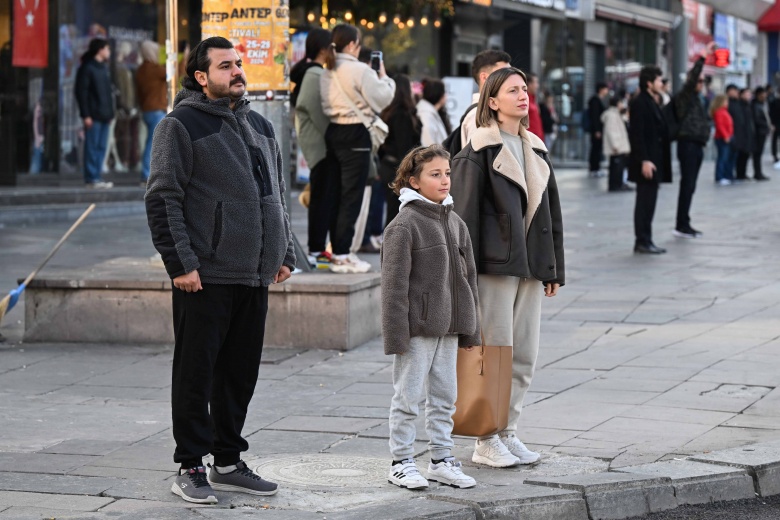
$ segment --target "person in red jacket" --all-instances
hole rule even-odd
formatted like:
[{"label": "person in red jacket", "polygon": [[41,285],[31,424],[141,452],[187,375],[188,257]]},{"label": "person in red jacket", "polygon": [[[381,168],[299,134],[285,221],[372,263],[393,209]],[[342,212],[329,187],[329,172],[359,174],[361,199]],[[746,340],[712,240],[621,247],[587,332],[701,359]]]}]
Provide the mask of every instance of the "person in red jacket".
[{"label": "person in red jacket", "polygon": [[710,113],[715,125],[715,142],[717,150],[717,158],[715,174],[715,182],[719,185],[724,186],[732,184],[733,178],[733,169],[729,168],[731,152],[730,145],[734,132],[733,120],[728,110],[728,97],[724,94],[720,94],[713,99],[710,109]]},{"label": "person in red jacket", "polygon": [[528,79],[527,90],[529,98],[529,123],[528,130],[537,136],[544,142],[545,137],[539,105],[538,106],[537,95],[539,88],[539,80],[537,75],[533,73],[528,73],[527,76]]}]

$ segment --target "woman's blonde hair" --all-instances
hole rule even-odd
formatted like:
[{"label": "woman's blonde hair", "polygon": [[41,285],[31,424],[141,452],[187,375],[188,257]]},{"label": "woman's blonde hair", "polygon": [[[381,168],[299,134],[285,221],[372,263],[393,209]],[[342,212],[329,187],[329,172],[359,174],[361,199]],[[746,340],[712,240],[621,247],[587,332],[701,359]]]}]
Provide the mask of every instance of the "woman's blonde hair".
[{"label": "woman's blonde hair", "polygon": [[395,179],[389,186],[397,196],[402,188],[408,188],[413,189],[410,183],[412,177],[419,179],[425,164],[436,158],[442,158],[450,161],[450,154],[441,144],[434,144],[427,147],[421,146],[410,151],[401,162],[397,170]]},{"label": "woman's blonde hair", "polygon": [[[527,78],[525,73],[519,69],[514,67],[510,67],[495,70],[486,80],[482,88],[477,108],[476,121],[477,128],[490,126],[493,122],[499,123],[498,112],[489,107],[489,101],[491,97],[496,97],[500,89],[508,78],[514,75],[519,75],[527,84]],[[523,127],[528,128],[529,124],[529,117],[526,116],[520,120]]]},{"label": "woman's blonde hair", "polygon": [[728,96],[724,94],[717,94],[713,99],[710,106],[710,116],[713,117],[715,112],[719,109],[723,107],[728,105]]}]

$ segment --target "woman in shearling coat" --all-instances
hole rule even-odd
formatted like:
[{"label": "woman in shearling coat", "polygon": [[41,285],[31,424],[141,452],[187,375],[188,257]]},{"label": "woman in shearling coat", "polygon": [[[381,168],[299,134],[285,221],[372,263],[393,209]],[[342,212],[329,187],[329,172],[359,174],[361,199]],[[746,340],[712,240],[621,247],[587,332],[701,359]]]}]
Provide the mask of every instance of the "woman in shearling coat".
[{"label": "woman in shearling coat", "polygon": [[484,345],[493,346],[513,346],[513,380],[508,427],[497,435],[477,440],[472,461],[496,467],[533,463],[540,455],[529,450],[515,435],[524,397],[532,378],[538,354],[542,295],[553,297],[564,283],[564,260],[561,210],[556,182],[545,145],[539,138],[527,131],[529,102],[525,74],[515,67],[494,71],[484,84],[477,110],[477,129],[469,145],[454,158],[452,166],[452,193],[455,203],[454,209],[465,222],[470,232],[478,273],[478,285]]}]

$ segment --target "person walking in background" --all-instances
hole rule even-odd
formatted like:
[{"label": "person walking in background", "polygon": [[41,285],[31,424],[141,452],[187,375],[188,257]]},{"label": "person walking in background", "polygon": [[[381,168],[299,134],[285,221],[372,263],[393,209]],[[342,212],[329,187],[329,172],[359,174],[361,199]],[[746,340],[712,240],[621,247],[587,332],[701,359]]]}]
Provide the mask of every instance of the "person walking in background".
[{"label": "person walking in background", "polygon": [[537,97],[540,87],[539,77],[533,73],[527,73],[528,82],[527,89],[529,100],[529,122],[528,131],[540,138],[544,142],[545,140],[545,131],[544,133],[540,109]]},{"label": "person walking in background", "polygon": [[88,50],[81,56],[81,65],[77,73],[74,90],[85,131],[84,154],[84,179],[87,188],[112,188],[114,183],[102,181],[101,174],[103,160],[106,154],[109,137],[108,133],[111,121],[115,115],[113,91],[108,64],[111,53],[110,46],[106,40],[95,38],[89,42]]},{"label": "person walking in background", "polygon": [[693,228],[690,222],[690,209],[704,155],[704,148],[708,142],[711,130],[711,122],[704,104],[702,92],[704,86],[703,67],[707,57],[715,50],[715,45],[712,41],[702,52],[688,73],[683,87],[672,99],[674,110],[679,122],[677,153],[680,166],[680,184],[675,228],[672,234],[682,238],[697,238],[702,236],[702,232]]},{"label": "person walking in background", "polygon": [[479,343],[477,274],[469,233],[465,223],[452,210],[453,200],[450,194],[450,169],[449,154],[440,144],[413,149],[402,161],[392,187],[401,199],[401,212],[387,227],[381,253],[382,327],[385,354],[394,355],[393,370],[394,393],[389,414],[389,445],[393,461],[387,480],[402,488],[417,489],[428,487],[428,482],[420,473],[414,461],[416,432],[414,422],[419,413],[419,403],[425,398],[425,415],[431,460],[426,472],[428,479],[458,488],[469,488],[476,485],[475,480],[463,473],[460,462],[452,456],[453,442],[451,437],[457,392],[457,349]]},{"label": "person walking in background", "polygon": [[472,95],[472,104],[462,117],[461,128],[461,145],[464,149],[468,144],[472,136],[477,129],[476,120],[476,108],[480,98],[482,88],[484,83],[491,73],[500,68],[505,68],[510,67],[511,57],[507,52],[492,49],[483,51],[477,54],[473,60],[471,69],[472,75],[478,87],[478,91]]},{"label": "person walking in background", "polygon": [[710,110],[712,119],[714,121],[715,131],[714,139],[717,151],[717,156],[715,172],[715,182],[720,186],[727,186],[731,184],[733,179],[733,163],[731,159],[732,150],[730,144],[734,134],[734,128],[733,121],[728,109],[728,97],[724,94],[720,94],[715,96],[711,104]]},{"label": "person walking in background", "polygon": [[382,112],[380,117],[389,126],[389,132],[387,138],[379,151],[380,162],[379,167],[379,174],[386,203],[385,229],[399,213],[400,203],[398,196],[390,186],[394,180],[402,158],[406,156],[408,152],[420,145],[422,129],[411,88],[411,83],[408,76],[400,74],[395,77],[396,89],[394,98],[390,105]]},{"label": "person walking in background", "polygon": [[552,150],[553,145],[557,137],[557,129],[559,121],[554,103],[554,98],[549,90],[545,90],[544,95],[543,102],[539,105],[545,144],[548,150]]},{"label": "person walking in background", "polygon": [[[331,120],[325,135],[328,151],[333,155],[340,180],[340,198],[335,235],[331,237],[333,257],[330,270],[337,273],[358,273],[370,271],[371,265],[350,252],[355,232],[355,224],[359,214],[369,174],[372,148],[371,136],[363,123],[364,119],[373,120],[391,103],[395,90],[395,83],[386,74],[383,61],[379,66],[379,71],[375,71],[369,66],[358,61],[360,46],[360,32],[356,27],[346,24],[335,26],[332,32],[331,50],[326,62],[328,70],[322,76],[320,86],[324,113]],[[354,106],[361,113],[356,113]]]},{"label": "person walking in background", "polygon": [[672,179],[670,144],[667,127],[656,98],[663,87],[661,70],[656,66],[645,66],[640,71],[639,84],[640,92],[631,102],[629,109],[630,118],[629,135],[631,150],[629,158],[629,180],[636,183],[636,198],[634,214],[635,243],[633,252],[643,254],[666,254],[666,250],[655,245],[652,238],[652,223],[655,211],[659,186],[663,182],[669,183]]},{"label": "person walking in background", "polygon": [[629,139],[627,126],[622,114],[623,100],[618,97],[612,97],[610,101],[610,106],[601,116],[603,139],[603,154],[609,158],[608,192],[633,191],[629,185],[624,182],[624,171],[626,167],[629,153],[631,149]]},{"label": "person walking in background", "polygon": [[768,109],[770,122],[772,126],[771,141],[771,151],[774,163],[772,167],[776,170],[780,170],[780,157],[778,154],[778,139],[780,139],[780,93],[775,92],[775,95],[768,99]]},{"label": "person walking in background", "polygon": [[440,144],[447,138],[448,134],[445,124],[440,115],[439,110],[446,104],[446,91],[444,83],[440,80],[436,79],[427,78],[423,80],[423,90],[422,97],[417,104],[417,113],[422,125],[422,129],[421,142],[422,146],[429,146],[433,144]]},{"label": "person walking in background", "polygon": [[753,111],[751,104],[752,91],[748,88],[744,88],[739,91],[739,97],[736,103],[736,110],[741,116],[740,120],[732,114],[734,121],[734,138],[732,142],[737,150],[736,161],[736,169],[735,182],[742,182],[747,181],[747,163],[753,154],[755,145],[755,125]]},{"label": "person walking in background", "polygon": [[151,150],[153,139],[153,134],[156,127],[166,114],[167,106],[167,83],[165,65],[160,63],[160,48],[158,43],[147,40],[141,43],[140,47],[143,63],[138,67],[135,80],[138,99],[144,122],[147,128],[147,137],[144,149],[142,164],[142,186],[146,186],[150,171]]},{"label": "person walking in background", "polygon": [[596,86],[596,94],[589,99],[587,111],[587,116],[589,119],[591,141],[591,145],[589,157],[589,176],[593,178],[598,177],[603,177],[604,173],[601,169],[601,160],[603,149],[603,125],[601,117],[606,108],[605,106],[609,93],[609,87],[604,83],[598,83]]},{"label": "person walking in background", "polygon": [[756,87],[754,97],[752,104],[752,113],[754,120],[755,137],[753,153],[754,180],[759,181],[765,181],[770,180],[768,176],[764,175],[762,171],[762,158],[766,140],[771,132],[771,124],[768,116],[766,104],[767,93],[763,87]]},{"label": "person walking in background", "polygon": [[330,267],[331,255],[326,249],[328,232],[332,239],[335,234],[337,209],[339,201],[339,180],[332,155],[328,154],[325,139],[325,134],[330,123],[329,118],[324,114],[320,88],[321,77],[324,73],[323,66],[330,51],[331,33],[327,29],[315,28],[308,33],[306,40],[306,54],[304,59],[292,68],[300,82],[296,84],[295,125],[299,146],[310,169],[310,194],[308,210],[308,239],[309,261],[319,268],[325,269]]},{"label": "person walking in background", "polygon": [[[241,434],[259,373],[268,307],[268,286],[288,279],[297,262],[284,195],[287,172],[282,170],[282,154],[270,122],[249,107],[242,61],[231,42],[219,36],[201,41],[191,52],[182,89],[176,96],[173,111],[161,121],[154,135],[149,183],[145,199],[148,222],[153,242],[172,281],[174,340],[172,391],[173,436],[176,444],[173,460],[181,465],[170,491],[191,503],[217,503],[214,490],[240,492],[255,495],[274,495],[279,486],[260,477],[240,459],[249,446]],[[207,475],[202,458],[212,453],[215,463]]]},{"label": "person walking in background", "polygon": [[544,142],[527,130],[529,105],[524,72],[515,68],[500,68],[492,73],[485,82],[477,111],[477,129],[466,148],[454,158],[452,168],[452,192],[456,212],[467,224],[477,265],[480,314],[484,339],[475,345],[496,346],[511,346],[513,350],[513,377],[507,428],[497,434],[476,440],[472,461],[495,467],[505,467],[536,462],[541,456],[528,449],[516,436],[524,399],[534,374],[539,348],[542,294],[553,298],[564,283],[564,257],[561,207],[555,177]]}]

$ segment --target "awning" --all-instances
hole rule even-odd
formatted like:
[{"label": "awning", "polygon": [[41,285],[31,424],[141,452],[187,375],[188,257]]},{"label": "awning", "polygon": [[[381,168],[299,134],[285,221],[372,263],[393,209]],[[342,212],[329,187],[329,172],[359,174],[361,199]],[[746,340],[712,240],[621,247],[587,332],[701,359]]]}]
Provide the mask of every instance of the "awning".
[{"label": "awning", "polygon": [[776,3],[768,9],[758,21],[758,27],[760,31],[767,32],[780,32],[780,3]]},{"label": "awning", "polygon": [[752,22],[757,22],[765,12],[775,4],[774,0],[699,0],[700,2],[711,6],[720,12],[726,14]]},{"label": "awning", "polygon": [[598,17],[616,20],[625,23],[662,31],[670,31],[673,27],[675,18],[674,14],[669,12],[642,6],[619,0],[596,0],[595,13]]}]

